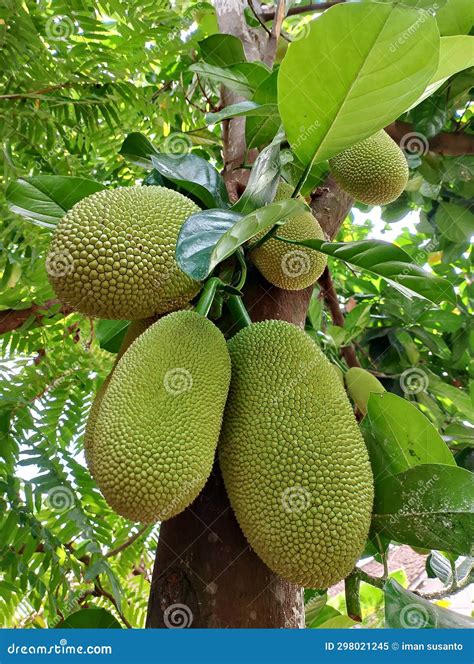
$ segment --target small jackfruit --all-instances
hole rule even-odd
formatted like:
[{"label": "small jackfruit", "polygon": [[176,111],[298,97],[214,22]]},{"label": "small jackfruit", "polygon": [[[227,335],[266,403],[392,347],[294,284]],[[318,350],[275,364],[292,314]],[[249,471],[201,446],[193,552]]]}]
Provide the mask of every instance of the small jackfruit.
[{"label": "small jackfruit", "polygon": [[372,136],[358,143],[329,160],[332,175],[341,187],[345,191],[358,201],[371,205],[385,205],[398,198],[407,184],[409,172],[407,162],[403,152],[400,148],[383,129]]},{"label": "small jackfruit", "polygon": [[[289,244],[277,239],[271,238],[250,252],[250,258],[262,275],[272,284],[282,289],[294,291],[303,289],[315,283],[324,270],[327,262],[326,256],[320,252],[301,246]],[[278,229],[278,235],[292,240],[324,239],[324,234],[316,218],[309,212],[304,212],[291,218]],[[290,198],[293,191],[292,187],[285,183],[281,183],[278,187],[274,201],[278,201]],[[252,243],[264,236],[266,230],[252,238]]]},{"label": "small jackfruit", "polygon": [[371,393],[382,393],[386,391],[381,382],[369,372],[362,368],[358,367],[352,367],[345,373],[345,381],[347,392],[361,413],[365,415],[367,411],[367,404]]},{"label": "small jackfruit", "polygon": [[199,284],[180,270],[175,259],[175,248],[179,231],[186,218],[200,209],[190,199],[165,187],[151,186],[135,186],[97,192],[79,201],[59,222],[49,251],[46,263],[49,279],[59,299],[84,314],[112,319],[138,319],[179,309],[193,298],[199,290]]},{"label": "small jackfruit", "polygon": [[230,360],[224,337],[213,323],[194,311],[180,311],[169,314],[152,325],[135,340],[122,357],[115,368],[100,407],[94,430],[93,450],[95,479],[109,505],[119,514],[131,520],[149,523],[170,518],[185,509],[201,491],[211,471],[230,379]]},{"label": "small jackfruit", "polygon": [[128,327],[120,348],[116,356],[112,370],[97,391],[89,412],[84,434],[84,453],[87,466],[91,474],[94,474],[93,455],[93,447],[95,423],[97,418],[102,400],[112,375],[113,370],[124,353],[135,339],[156,320],[153,318],[133,320]]},{"label": "small jackfruit", "polygon": [[228,342],[232,365],[232,377],[219,446],[219,459],[225,484],[232,507],[245,536],[255,551],[274,572],[290,581],[307,587],[324,588],[335,583],[349,574],[364,547],[370,525],[373,494],[373,480],[367,452],[346,394],[329,361],[305,332],[284,321],[268,320],[243,329]]}]

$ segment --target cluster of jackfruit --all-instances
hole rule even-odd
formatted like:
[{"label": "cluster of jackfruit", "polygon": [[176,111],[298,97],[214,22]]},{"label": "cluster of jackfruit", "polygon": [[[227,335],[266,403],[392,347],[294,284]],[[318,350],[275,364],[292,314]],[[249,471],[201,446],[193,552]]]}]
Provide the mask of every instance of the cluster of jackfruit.
[{"label": "cluster of jackfruit", "polygon": [[[181,223],[198,208],[182,195],[160,187],[133,187],[95,194],[77,204],[60,222],[49,256],[50,278],[60,298],[87,314],[132,320],[111,372],[98,391],[90,411],[84,441],[87,464],[110,507],[125,518],[145,523],[169,519],[189,506],[200,493],[212,469],[217,452],[230,503],[243,532],[256,553],[276,573],[295,583],[322,589],[348,575],[363,549],[370,524],[373,483],[367,452],[344,388],[344,380],[306,332],[286,322],[273,320],[248,325],[227,342],[216,325],[188,305],[200,286],[179,270],[173,254]],[[288,274],[292,245],[273,238],[250,251],[252,261],[272,283],[290,290],[304,288],[315,281],[326,266],[323,254],[302,247],[303,274]],[[289,220],[280,232],[283,237],[299,239],[324,237],[318,223],[308,212]],[[68,270],[53,271],[54,255],[64,252],[73,256]],[[345,377],[348,390],[357,404],[359,384],[348,371]],[[276,200],[289,197],[291,188],[281,185]]]}]

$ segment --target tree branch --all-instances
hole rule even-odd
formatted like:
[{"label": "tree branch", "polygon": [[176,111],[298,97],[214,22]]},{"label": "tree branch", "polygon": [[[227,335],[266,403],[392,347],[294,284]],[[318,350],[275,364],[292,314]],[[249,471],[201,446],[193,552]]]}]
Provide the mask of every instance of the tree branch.
[{"label": "tree branch", "polygon": [[67,305],[62,304],[56,299],[51,299],[42,304],[35,304],[25,309],[20,310],[12,309],[7,309],[0,312],[0,335],[12,331],[21,327],[30,317],[34,317],[36,323],[41,323],[42,319],[50,318],[59,313],[65,316],[73,312],[73,309]]},{"label": "tree branch", "polygon": [[139,538],[145,533],[150,526],[146,525],[141,528],[128,539],[120,545],[114,549],[110,550],[105,556],[107,558],[112,557],[118,554],[131,545]]},{"label": "tree branch", "polygon": [[[461,156],[474,154],[474,135],[445,132],[441,132],[429,140],[425,138],[428,144],[429,151],[449,156]],[[398,120],[385,128],[385,130],[399,145],[407,135],[415,133],[412,125]]]},{"label": "tree branch", "polygon": [[[330,272],[327,266],[318,281],[321,288],[325,302],[331,314],[333,324],[344,328],[344,317],[341,310]],[[361,366],[358,360],[357,356],[353,347],[351,345],[347,346],[341,346],[340,352],[346,361],[349,367],[359,367]]]},{"label": "tree branch", "polygon": [[[315,12],[319,11],[323,11],[337,4],[343,3],[346,0],[334,0],[331,2],[311,3],[307,5],[303,5],[290,8],[287,13],[287,16],[298,15],[305,13]],[[263,11],[261,15],[262,20],[267,22],[273,20],[275,16],[276,12],[273,8],[272,10]]]}]

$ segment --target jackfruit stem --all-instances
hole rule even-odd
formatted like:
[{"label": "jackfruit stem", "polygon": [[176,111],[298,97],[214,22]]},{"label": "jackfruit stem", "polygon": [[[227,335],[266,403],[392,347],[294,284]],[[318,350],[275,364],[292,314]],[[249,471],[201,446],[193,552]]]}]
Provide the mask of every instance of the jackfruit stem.
[{"label": "jackfruit stem", "polygon": [[231,315],[233,321],[237,329],[236,332],[239,330],[249,326],[252,322],[243,302],[241,297],[236,295],[229,295],[226,304],[228,308]]},{"label": "jackfruit stem", "polygon": [[221,280],[217,277],[211,277],[205,284],[202,290],[198,301],[195,307],[195,311],[205,317],[207,317],[215,297],[218,287],[222,284]]}]

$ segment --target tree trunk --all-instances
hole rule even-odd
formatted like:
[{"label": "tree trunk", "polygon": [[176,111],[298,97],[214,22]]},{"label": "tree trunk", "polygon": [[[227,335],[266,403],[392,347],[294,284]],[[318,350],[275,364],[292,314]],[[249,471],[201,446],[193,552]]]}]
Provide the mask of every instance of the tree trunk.
[{"label": "tree trunk", "polygon": [[[154,567],[148,608],[147,627],[304,628],[303,589],[278,577],[257,557],[243,536],[230,506],[216,459],[213,471],[204,489],[192,505],[179,515],[162,524]],[[282,319],[303,327],[312,287],[298,292],[284,291],[272,286],[255,270],[251,270],[245,288],[245,302],[252,320]],[[249,60],[259,58],[269,62],[276,41],[263,32],[259,41],[255,33],[247,28],[243,15],[243,3],[239,0],[215,3],[221,32],[233,34],[241,39]],[[231,196],[237,196],[245,183],[246,172],[238,170],[245,154],[244,123],[241,117],[227,123],[224,133],[224,175]],[[341,195],[333,180],[317,190],[312,199],[311,207],[330,238],[334,237],[350,206],[350,199]],[[226,90],[223,95],[223,105],[235,103],[236,97]]]}]

